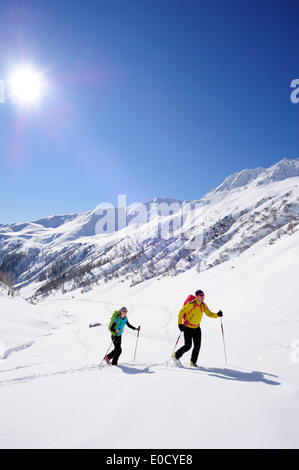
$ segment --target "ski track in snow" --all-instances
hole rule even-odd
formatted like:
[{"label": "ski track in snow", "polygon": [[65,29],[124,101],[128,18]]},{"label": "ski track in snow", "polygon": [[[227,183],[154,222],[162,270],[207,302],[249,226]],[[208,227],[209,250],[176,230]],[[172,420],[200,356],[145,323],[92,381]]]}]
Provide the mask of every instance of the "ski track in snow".
[{"label": "ski track in snow", "polygon": [[[239,368],[233,368],[229,366],[221,368],[219,367],[207,367],[201,366],[196,369],[184,365],[181,367],[170,365],[166,368],[166,363],[119,363],[118,366],[107,365],[100,362],[97,364],[92,364],[76,368],[72,368],[57,370],[51,373],[33,373],[9,379],[0,380],[0,387],[47,378],[51,378],[60,375],[65,375],[79,373],[89,371],[93,371],[109,373],[123,373],[135,375],[138,374],[153,374],[158,371],[163,371],[173,373],[203,374],[212,377],[235,381],[246,382],[259,382],[270,385],[279,385],[281,384],[276,375],[262,372],[260,371],[242,370]],[[35,367],[38,365],[44,365],[47,363],[39,363],[26,366],[21,366],[4,372],[12,372],[27,367]]]},{"label": "ski track in snow", "polygon": [[[261,241],[234,259],[201,273],[194,270],[175,277],[170,277],[131,288],[116,281],[88,292],[51,298],[35,306],[13,299],[0,298],[3,317],[1,325],[3,332],[4,359],[0,361],[0,397],[5,406],[1,407],[0,446],[7,448],[54,447],[119,448],[252,448],[287,448],[298,447],[299,424],[297,416],[298,400],[298,353],[290,346],[298,337],[298,305],[297,272],[299,230],[295,229],[292,235],[285,235],[272,244]],[[229,365],[223,366],[223,347],[219,320],[203,318],[203,342],[197,369],[189,368],[190,352],[183,357],[183,368],[176,368],[170,359],[178,335],[177,314],[186,296],[200,287],[206,292],[207,304],[212,311],[222,310]],[[101,362],[111,342],[108,326],[112,311],[124,305],[128,307],[128,320],[135,326],[141,325],[136,361],[132,361],[136,343],[136,332],[126,328],[123,337],[123,351],[117,368]],[[189,399],[195,404],[190,413],[184,411]],[[101,326],[89,328],[90,322],[100,322]],[[188,428],[186,433],[176,431]],[[119,431],[115,434],[115,421]]]},{"label": "ski track in snow", "polygon": [[[154,373],[160,370],[164,370],[168,372],[183,373],[192,373],[197,374],[204,373],[212,377],[223,378],[227,380],[237,380],[247,382],[263,382],[269,384],[279,384],[277,377],[273,375],[255,371],[242,371],[237,368],[222,368],[204,367],[202,366],[197,369],[192,368],[182,363],[183,367],[174,366],[170,357],[163,362],[154,362],[120,363],[117,367],[106,365],[103,361],[103,359],[99,359],[98,363],[88,363],[88,359],[86,359],[86,364],[79,367],[72,367],[71,363],[76,361],[78,357],[85,356],[99,356],[99,349],[98,344],[94,349],[88,342],[88,338],[80,338],[83,333],[87,334],[93,330],[87,326],[75,328],[72,334],[75,341],[84,348],[84,353],[80,353],[71,362],[69,367],[62,368],[53,360],[49,360],[19,365],[8,369],[0,370],[0,387],[18,384],[41,379],[54,377],[60,375],[65,375],[85,372],[86,371],[103,371],[108,372],[133,374]],[[165,330],[164,334],[142,334],[143,339],[152,339],[173,344],[173,335],[169,335],[169,326],[173,319],[173,316],[169,308],[161,306],[161,310],[165,313],[166,318],[162,324]],[[6,352],[6,357],[10,356],[33,346],[37,342],[33,341],[31,343],[14,348]],[[145,307],[158,309],[155,304],[144,304],[129,305],[130,316],[134,317],[134,308]],[[112,309],[112,304],[109,302],[96,302],[105,306],[110,316]],[[17,376],[1,380],[1,375],[17,375]],[[45,368],[47,371],[38,373],[34,372],[38,368]],[[78,320],[68,323],[68,326],[76,326]],[[26,368],[28,372],[26,375],[18,375]],[[131,335],[135,333],[130,330],[126,330],[127,334]],[[56,329],[46,335],[47,336],[55,334]],[[49,365],[56,370],[48,372]],[[30,374],[30,368],[34,369]],[[101,326],[95,328],[101,328]]]},{"label": "ski track in snow", "polygon": [[[236,369],[224,368],[199,367],[198,369],[192,368],[183,363],[183,367],[174,366],[170,357],[163,362],[120,363],[117,367],[105,365],[100,357],[98,363],[88,363],[79,367],[72,367],[71,363],[76,361],[77,358],[83,356],[95,356],[99,357],[99,345],[92,347],[88,342],[88,338],[83,338],[83,334],[89,333],[91,329],[87,326],[81,326],[82,321],[76,319],[65,324],[68,326],[76,326],[78,322],[80,326],[75,328],[72,334],[75,341],[83,348],[84,352],[79,354],[70,362],[70,366],[65,368],[60,368],[58,364],[53,360],[49,360],[27,364],[18,365],[8,369],[0,370],[0,387],[22,383],[62,375],[81,373],[87,371],[100,371],[104,370],[107,372],[135,374],[146,373],[153,373],[159,370],[164,370],[168,372],[183,373],[185,372],[197,374],[204,373],[212,377],[219,377],[229,380],[237,380],[247,382],[262,382],[270,384],[279,384],[274,376],[270,379],[271,374],[265,374],[261,372],[253,371],[241,371]],[[173,345],[174,341],[173,333],[170,333],[170,326],[173,322],[173,314],[167,306],[144,303],[138,303],[134,304],[128,304],[128,318],[134,318],[134,311],[144,308],[163,311],[164,316],[160,316],[162,332],[156,332],[152,334],[145,333],[141,330],[142,339],[153,340],[163,342]],[[107,322],[108,323],[95,328],[106,328],[108,326],[111,313],[115,308],[112,302],[98,300],[76,299],[75,302],[80,302],[85,303],[92,302],[105,307]],[[32,342],[10,349],[5,352],[5,358],[13,355],[31,347],[37,342],[32,340]],[[37,367],[46,369],[46,371],[38,373],[34,372],[23,375],[17,374],[24,369],[31,369],[36,370]],[[1,380],[1,376],[8,374],[17,376]],[[134,335],[134,331],[127,329],[125,334]],[[57,329],[55,329],[44,336],[54,335]],[[48,372],[49,364],[55,369],[53,372]],[[60,302],[60,299],[54,299],[53,302]],[[182,343],[182,334],[178,346]],[[87,323],[86,317],[83,322]],[[68,299],[71,303],[73,299]]]},{"label": "ski track in snow", "polygon": [[[87,364],[81,367],[70,367],[61,369],[58,364],[56,365],[54,360],[50,361],[33,362],[32,364],[24,364],[2,370],[0,369],[0,387],[42,379],[62,375],[72,374],[87,371],[101,370],[107,367],[115,372],[126,372],[131,374],[138,373],[154,373],[153,369],[166,368],[167,361],[164,363],[140,363],[132,365],[128,363],[121,364],[117,367],[111,366],[104,366],[101,358],[98,363]],[[168,307],[152,304],[141,303],[133,305],[128,304],[129,313],[128,318],[134,318],[134,310],[144,307],[156,310],[159,309],[164,313],[164,316],[160,316],[161,320],[161,325],[166,332],[162,334],[157,333],[149,334],[141,332],[143,339],[160,341],[164,342],[173,343],[173,337],[169,336],[169,327],[172,321],[173,317],[172,313]],[[82,336],[92,330],[87,326],[81,326],[74,329],[73,336],[74,340],[85,350],[77,356],[85,356],[94,355],[99,356],[99,346],[93,348],[88,342],[88,338]],[[15,375],[24,369],[32,369],[36,370],[37,367],[44,367],[48,370],[49,364],[57,369],[52,372],[31,373],[1,380],[1,375]],[[107,322],[108,323],[95,328],[108,327],[110,315],[115,308],[111,302],[103,301],[90,301],[105,307]],[[31,342],[5,351],[5,359],[10,356],[34,345],[36,341]],[[82,321],[74,320],[65,325],[72,327],[78,323],[81,325]],[[84,299],[76,299],[76,302],[81,302],[86,303],[90,300]],[[56,329],[45,335],[46,336],[55,335]],[[135,334],[135,332],[127,329],[126,334],[130,335]],[[54,299],[53,303],[61,301],[59,299]],[[83,322],[87,323],[86,317]],[[69,299],[70,303],[73,299]]]}]

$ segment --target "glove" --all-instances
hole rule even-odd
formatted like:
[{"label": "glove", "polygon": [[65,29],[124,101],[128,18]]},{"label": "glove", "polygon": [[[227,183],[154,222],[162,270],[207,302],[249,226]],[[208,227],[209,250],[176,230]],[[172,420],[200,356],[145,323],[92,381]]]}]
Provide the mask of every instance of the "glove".
[{"label": "glove", "polygon": [[181,332],[184,331],[184,325],[183,324],[179,324],[178,326]]},{"label": "glove", "polygon": [[141,327],[139,325],[136,329],[135,327],[135,330],[140,331]]},{"label": "glove", "polygon": [[219,317],[223,317],[223,313],[220,309],[218,313],[217,312],[218,316]]}]

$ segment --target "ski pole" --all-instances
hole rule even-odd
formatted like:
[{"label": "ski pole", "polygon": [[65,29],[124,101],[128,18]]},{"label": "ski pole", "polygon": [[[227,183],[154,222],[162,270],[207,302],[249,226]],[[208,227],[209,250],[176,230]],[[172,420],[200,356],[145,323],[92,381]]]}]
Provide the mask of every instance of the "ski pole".
[{"label": "ski pole", "polygon": [[180,339],[182,331],[181,333],[180,331],[180,333],[174,347],[171,355],[166,366],[166,370],[168,366],[173,354],[178,343]]},{"label": "ski pole", "polygon": [[105,358],[108,354],[113,343],[113,341],[112,341],[108,349],[101,362],[101,364],[102,364]]},{"label": "ski pole", "polygon": [[226,349],[225,342],[224,333],[223,326],[222,317],[220,317],[221,324],[221,328],[223,341],[224,350],[225,360],[226,366],[227,364],[227,360]]},{"label": "ski pole", "polygon": [[140,327],[139,325],[138,330],[136,342],[134,355],[134,359],[133,362],[135,362],[136,354],[138,339],[139,337]]}]

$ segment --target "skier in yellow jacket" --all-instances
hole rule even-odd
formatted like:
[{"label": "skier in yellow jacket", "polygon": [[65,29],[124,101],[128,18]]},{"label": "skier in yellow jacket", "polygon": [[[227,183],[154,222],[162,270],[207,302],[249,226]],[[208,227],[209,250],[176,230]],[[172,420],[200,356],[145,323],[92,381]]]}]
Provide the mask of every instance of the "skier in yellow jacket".
[{"label": "skier in yellow jacket", "polygon": [[191,349],[192,345],[192,339],[194,345],[191,356],[191,366],[197,367],[197,361],[201,345],[201,331],[200,324],[202,319],[203,313],[212,318],[218,318],[224,316],[221,310],[216,313],[211,312],[205,303],[203,302],[204,298],[204,294],[202,290],[196,290],[194,299],[184,305],[184,307],[180,310],[178,318],[178,326],[181,332],[183,330],[185,343],[182,347],[173,354],[173,358],[176,364],[180,366],[180,359],[184,353]]}]

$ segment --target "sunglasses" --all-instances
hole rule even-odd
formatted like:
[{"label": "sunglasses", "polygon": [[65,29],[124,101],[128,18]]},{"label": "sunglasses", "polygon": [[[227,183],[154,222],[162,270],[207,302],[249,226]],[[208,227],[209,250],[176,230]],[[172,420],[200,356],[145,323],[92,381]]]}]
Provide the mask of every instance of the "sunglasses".
[{"label": "sunglasses", "polygon": [[205,294],[198,294],[198,297],[204,297]]}]

